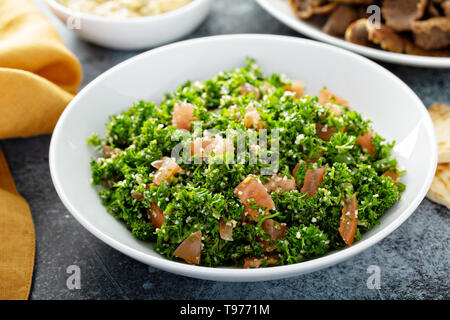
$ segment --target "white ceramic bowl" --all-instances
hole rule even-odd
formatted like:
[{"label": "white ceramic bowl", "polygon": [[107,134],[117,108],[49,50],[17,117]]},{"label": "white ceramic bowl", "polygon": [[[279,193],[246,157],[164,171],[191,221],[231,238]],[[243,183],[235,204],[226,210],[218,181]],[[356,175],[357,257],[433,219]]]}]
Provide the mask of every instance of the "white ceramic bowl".
[{"label": "white ceramic bowl", "polygon": [[420,67],[439,68],[450,68],[450,57],[431,57],[403,54],[395,53],[355,44],[348,42],[343,39],[326,34],[316,27],[298,18],[292,11],[287,0],[256,0],[263,8],[281,22],[294,30],[314,39],[322,41],[347,49],[377,60],[393,63]]},{"label": "white ceramic bowl", "polygon": [[47,5],[50,9],[67,27],[71,29],[84,39],[88,41],[105,47],[122,50],[135,50],[153,47],[165,43],[178,39],[192,32],[206,17],[210,11],[211,0],[195,0],[188,4],[171,12],[153,16],[121,19],[111,18],[89,14],[75,12],[62,5],[54,0],[44,0]]},{"label": "white ceramic bowl", "polygon": [[[384,68],[365,58],[342,49],[313,41],[289,37],[265,35],[229,35],[203,38],[181,42],[158,48],[129,59],[101,75],[84,88],[67,107],[56,126],[51,142],[49,159],[52,178],[56,189],[64,204],[80,223],[101,240],[120,251],[142,262],[167,271],[197,278],[225,281],[256,281],[283,278],[313,271],[335,264],[360,252],[384,238],[398,227],[416,208],[424,197],[431,183],[437,163],[437,145],[433,125],[426,109],[414,92],[398,78]],[[388,139],[397,141],[395,152],[401,165],[408,172],[401,178],[407,187],[401,200],[382,217],[381,224],[364,235],[362,240],[350,247],[313,260],[297,264],[260,269],[214,268],[195,266],[168,260],[154,251],[151,244],[136,240],[123,224],[106,212],[97,194],[97,189],[89,184],[91,173],[89,162],[96,152],[86,145],[86,140],[93,132],[102,133],[110,115],[126,110],[135,101],[142,99],[158,102],[163,98],[165,92],[175,89],[187,80],[205,80],[221,71],[244,65],[246,56],[255,58],[265,74],[283,72],[293,79],[302,79],[306,84],[308,93],[315,94],[325,85],[332,91],[341,95],[350,101],[352,107],[373,121],[375,130]]]}]

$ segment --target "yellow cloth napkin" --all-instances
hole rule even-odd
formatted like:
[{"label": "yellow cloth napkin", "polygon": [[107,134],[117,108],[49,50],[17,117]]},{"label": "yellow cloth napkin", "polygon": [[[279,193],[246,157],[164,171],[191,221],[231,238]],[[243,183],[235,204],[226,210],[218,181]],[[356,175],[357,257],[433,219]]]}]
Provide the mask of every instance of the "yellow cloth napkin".
[{"label": "yellow cloth napkin", "polygon": [[[51,133],[61,113],[72,98],[80,83],[82,75],[79,61],[63,44],[56,31],[45,17],[38,11],[32,0],[0,0],[0,139],[18,137],[28,137],[34,135]],[[29,208],[25,200],[18,194],[3,154],[0,149],[0,299],[26,299],[29,293],[34,263],[34,228]]]},{"label": "yellow cloth napkin", "polygon": [[28,204],[18,193],[9,171],[6,161],[0,149],[0,228],[1,232],[0,237],[0,299],[27,299],[31,285],[33,270],[35,246],[35,239],[34,228]]}]

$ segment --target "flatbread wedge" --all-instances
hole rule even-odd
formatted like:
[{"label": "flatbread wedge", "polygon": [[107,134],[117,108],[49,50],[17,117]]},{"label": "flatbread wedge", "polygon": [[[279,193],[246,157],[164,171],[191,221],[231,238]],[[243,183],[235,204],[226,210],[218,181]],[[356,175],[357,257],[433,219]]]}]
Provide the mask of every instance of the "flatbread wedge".
[{"label": "flatbread wedge", "polygon": [[431,186],[426,196],[431,200],[435,202],[445,206],[450,210],[450,163],[446,163],[442,164],[438,164],[437,168],[436,173]]},{"label": "flatbread wedge", "polygon": [[435,127],[438,143],[438,163],[445,163],[450,162],[450,106],[438,103],[434,103],[429,109],[429,112]]}]

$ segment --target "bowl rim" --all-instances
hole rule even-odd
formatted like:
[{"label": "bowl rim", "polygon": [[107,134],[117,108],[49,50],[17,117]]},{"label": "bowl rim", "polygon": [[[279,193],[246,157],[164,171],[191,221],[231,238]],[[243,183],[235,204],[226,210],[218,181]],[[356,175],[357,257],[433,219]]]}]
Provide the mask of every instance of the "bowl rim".
[{"label": "bowl rim", "polygon": [[[79,223],[95,236],[110,246],[127,255],[141,262],[166,271],[195,278],[219,281],[246,282],[272,280],[290,277],[322,269],[343,261],[365,250],[386,237],[401,225],[413,212],[423,200],[433,179],[437,164],[437,142],[433,123],[424,105],[417,95],[399,78],[387,69],[368,59],[357,54],[344,49],[312,40],[287,36],[260,34],[236,34],[205,37],[177,42],[150,50],[128,59],[101,74],[82,89],[68,105],[57,122],[51,139],[49,151],[49,164],[51,176],[56,191],[63,203]],[[427,137],[431,150],[428,171],[420,190],[399,216],[379,231],[366,239],[357,242],[351,246],[308,261],[295,264],[255,269],[246,269],[217,267],[219,268],[190,265],[180,262],[169,260],[162,256],[158,257],[150,255],[130,247],[107,235],[89,223],[82,214],[73,205],[62,187],[60,174],[55,159],[61,134],[65,123],[70,116],[71,111],[77,106],[79,100],[96,84],[114,72],[119,72],[128,65],[150,56],[166,51],[209,42],[220,41],[234,41],[233,40],[244,39],[250,41],[285,41],[310,46],[320,47],[333,53],[343,54],[368,64],[377,72],[381,72],[396,82],[398,86],[406,90],[416,102],[417,109],[422,115],[422,123],[428,133]]]},{"label": "bowl rim", "polygon": [[171,18],[175,18],[188,13],[192,10],[196,9],[205,3],[209,3],[211,0],[194,0],[187,4],[183,6],[168,12],[156,15],[138,17],[120,18],[115,18],[97,15],[83,12],[79,12],[72,10],[65,6],[55,0],[44,0],[48,6],[55,10],[63,13],[68,16],[74,16],[84,20],[96,22],[120,23],[131,24],[137,24],[161,21],[162,20]]},{"label": "bowl rim", "polygon": [[256,0],[257,3],[268,13],[279,21],[295,31],[317,40],[343,48],[371,58],[386,62],[418,67],[439,68],[450,68],[450,57],[440,57],[424,56],[391,52],[385,50],[368,47],[352,43],[340,38],[326,34],[318,28],[298,18],[289,16],[278,10],[277,11],[270,0]]}]

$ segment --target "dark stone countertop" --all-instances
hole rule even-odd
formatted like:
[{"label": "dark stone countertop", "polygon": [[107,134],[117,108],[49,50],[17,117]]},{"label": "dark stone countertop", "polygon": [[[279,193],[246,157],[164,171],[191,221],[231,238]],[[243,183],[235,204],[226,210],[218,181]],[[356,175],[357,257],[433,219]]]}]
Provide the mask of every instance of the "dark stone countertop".
[{"label": "dark stone countertop", "polygon": [[[381,242],[353,258],[332,267],[313,273],[283,280],[254,283],[227,283],[197,280],[164,272],[138,262],[109,247],[85,230],[67,211],[56,194],[50,176],[48,162],[49,135],[24,139],[14,139],[1,141],[20,193],[29,201],[35,225],[37,245],[34,278],[30,298],[35,299],[446,299],[450,298],[450,212],[444,207],[435,204],[426,199],[405,223]],[[274,19],[251,0],[214,0],[213,10],[203,25],[188,38],[227,33],[265,33],[301,36]],[[107,69],[140,52],[119,52],[98,47],[82,41],[69,31],[39,3],[39,7],[51,18],[67,46],[79,57],[84,69],[83,86]],[[450,70],[426,69],[382,64],[396,74],[415,91],[427,106],[437,101],[450,105]],[[81,290],[69,290],[66,285],[67,275],[66,270],[69,265],[78,265],[81,270]],[[381,268],[381,289],[367,289],[367,267],[375,264]]]}]

